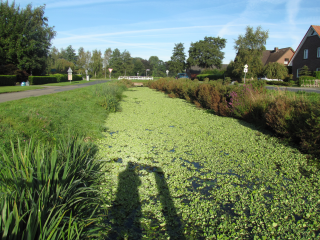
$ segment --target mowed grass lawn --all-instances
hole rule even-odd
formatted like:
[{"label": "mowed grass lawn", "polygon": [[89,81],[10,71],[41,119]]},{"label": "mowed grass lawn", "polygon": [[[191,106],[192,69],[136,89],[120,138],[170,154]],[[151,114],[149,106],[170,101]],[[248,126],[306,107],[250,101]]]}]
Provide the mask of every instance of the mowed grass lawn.
[{"label": "mowed grass lawn", "polygon": [[0,94],[3,93],[17,92],[31,90],[39,89],[43,89],[43,87],[41,86],[0,86]]},{"label": "mowed grass lawn", "polygon": [[109,115],[105,125],[109,130],[104,133],[105,137],[97,141],[99,148],[99,158],[107,162],[105,168],[105,175],[108,180],[104,185],[106,199],[109,207],[105,222],[109,227],[108,233],[109,239],[320,239],[320,176],[318,168],[308,165],[308,159],[296,149],[283,144],[267,132],[263,132],[251,124],[231,118],[215,116],[195,107],[183,100],[168,98],[165,94],[146,88],[136,88],[125,92],[126,98],[121,102],[122,111]]}]

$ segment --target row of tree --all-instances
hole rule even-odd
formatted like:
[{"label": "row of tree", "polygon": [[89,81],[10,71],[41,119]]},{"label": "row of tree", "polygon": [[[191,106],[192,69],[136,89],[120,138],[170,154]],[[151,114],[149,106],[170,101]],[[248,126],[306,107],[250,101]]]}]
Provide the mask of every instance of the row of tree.
[{"label": "row of tree", "polygon": [[[44,15],[44,6],[33,8],[30,4],[23,10],[13,2],[10,6],[8,1],[4,2],[0,1],[0,66],[11,64],[26,72],[40,75],[54,72],[65,73],[70,66],[77,73],[84,74],[87,69],[90,74],[96,77],[107,77],[109,68],[113,69],[113,76],[126,75],[145,75],[158,76],[162,77],[166,76],[166,70],[169,70],[169,75],[174,76],[178,73],[183,72],[192,66],[197,65],[203,68],[208,68],[212,66],[220,68],[224,55],[222,51],[226,44],[226,39],[218,37],[206,37],[202,40],[190,44],[188,59],[182,42],[175,44],[170,61],[166,62],[161,60],[156,56],[151,56],[148,60],[137,57],[132,57],[129,51],[125,50],[122,52],[117,48],[113,50],[109,48],[102,52],[99,50],[87,51],[82,47],[78,48],[78,52],[70,45],[64,49],[51,48],[51,41],[56,34],[52,27],[48,27],[48,20]],[[271,66],[266,70],[262,63],[261,58],[268,36],[268,31],[264,31],[258,26],[256,30],[248,26],[245,35],[240,35],[235,42],[236,57],[234,61],[231,61],[226,72],[228,76],[235,78],[241,78],[243,75],[243,67],[245,64],[249,65],[248,77],[256,77],[268,71],[268,73],[285,71],[277,65]]]}]

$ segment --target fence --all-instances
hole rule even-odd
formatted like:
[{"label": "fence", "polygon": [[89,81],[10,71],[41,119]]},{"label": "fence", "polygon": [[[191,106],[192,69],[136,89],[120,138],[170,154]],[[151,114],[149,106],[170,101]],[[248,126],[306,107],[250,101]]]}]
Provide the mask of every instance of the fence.
[{"label": "fence", "polygon": [[123,79],[134,80],[153,80],[153,77],[139,76],[119,76],[118,79],[119,80]]}]

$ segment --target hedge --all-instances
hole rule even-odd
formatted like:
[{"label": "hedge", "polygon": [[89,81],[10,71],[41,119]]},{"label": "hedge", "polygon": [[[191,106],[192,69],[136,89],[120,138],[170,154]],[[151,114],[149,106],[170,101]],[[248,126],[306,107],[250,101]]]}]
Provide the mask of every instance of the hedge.
[{"label": "hedge", "polygon": [[204,81],[205,78],[209,78],[209,80],[214,80],[223,79],[224,77],[224,75],[222,74],[199,74],[198,76],[197,74],[197,79],[200,81]]},{"label": "hedge", "polygon": [[30,85],[37,85],[51,83],[57,83],[57,78],[53,76],[29,76],[28,79],[30,83]]},{"label": "hedge", "polygon": [[[68,74],[53,74],[55,75],[51,75],[49,76],[55,77],[57,78],[57,82],[67,82],[68,80]],[[75,81],[82,80],[82,75],[72,75],[72,81]]]},{"label": "hedge", "polygon": [[267,81],[265,82],[269,85],[275,85],[286,86],[290,86],[293,85],[289,82],[275,81]]},{"label": "hedge", "polygon": [[17,76],[15,75],[0,75],[0,86],[14,86],[17,80]]},{"label": "hedge", "polygon": [[320,78],[320,71],[314,71],[314,77],[319,80]]},{"label": "hedge", "polygon": [[298,82],[298,86],[301,87],[301,85],[305,83],[307,79],[308,80],[316,80],[316,78],[311,76],[301,76],[300,78],[299,76]]}]

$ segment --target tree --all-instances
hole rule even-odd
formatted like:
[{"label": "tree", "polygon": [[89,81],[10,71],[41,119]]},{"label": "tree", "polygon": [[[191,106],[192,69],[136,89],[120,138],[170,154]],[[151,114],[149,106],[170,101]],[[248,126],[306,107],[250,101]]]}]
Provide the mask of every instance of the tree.
[{"label": "tree", "polygon": [[67,74],[67,69],[68,71],[69,67],[74,71],[75,71],[75,67],[73,63],[68,61],[68,60],[60,58],[61,59],[57,59],[56,63],[56,67],[57,73]]},{"label": "tree", "polygon": [[36,74],[40,74],[45,70],[46,66],[47,58],[51,44],[51,39],[53,39],[56,33],[51,26],[50,28],[47,24],[48,20],[44,15],[45,6],[40,6],[33,9],[31,4],[28,4],[25,9],[20,9],[20,6],[15,6],[14,0],[10,6],[8,2],[2,2],[1,0],[0,7],[0,64],[15,64],[19,69],[23,69]]},{"label": "tree", "polygon": [[75,51],[70,44],[66,49],[65,52],[65,59],[75,64],[77,59],[77,57]]},{"label": "tree", "polygon": [[191,44],[189,51],[189,57],[187,61],[188,65],[188,66],[192,66],[197,65],[200,67],[204,68],[208,68],[212,66],[213,65],[219,68],[221,67],[221,63],[224,57],[224,53],[221,50],[225,47],[226,43],[226,39],[218,37],[217,38],[211,37],[205,37],[204,40],[201,40],[197,42]]},{"label": "tree", "polygon": [[144,74],[145,70],[145,67],[141,60],[142,59],[137,58],[139,59],[135,59],[134,64],[133,70],[133,74],[135,75],[139,72],[138,76],[139,75],[140,75]]},{"label": "tree", "polygon": [[180,73],[178,72],[183,72],[185,69],[185,62],[186,56],[184,52],[184,48],[183,43],[177,43],[179,44],[175,44],[175,46],[173,50],[173,55],[172,53],[171,59],[168,63],[170,67],[170,72],[173,74]]},{"label": "tree", "polygon": [[127,72],[131,72],[134,66],[132,62],[132,59],[130,53],[126,50],[124,50],[121,55],[121,57],[123,65],[124,73],[124,75],[125,77]]},{"label": "tree", "polygon": [[266,41],[268,37],[268,31],[263,31],[261,27],[257,27],[254,32],[253,27],[247,26],[245,35],[239,35],[238,39],[235,41],[235,45],[234,47],[237,52],[237,55],[234,62],[234,68],[232,72],[235,77],[241,78],[243,74],[244,65],[248,64],[248,70],[247,77],[256,77],[263,72],[263,66],[261,58],[263,52],[265,48]]},{"label": "tree", "polygon": [[311,70],[310,72],[308,66],[304,65],[299,71],[299,76],[311,76]]},{"label": "tree", "polygon": [[105,79],[106,77],[106,71],[107,67],[109,64],[109,62],[112,52],[111,48],[109,48],[105,50],[104,54],[103,63],[103,67],[105,71]]},{"label": "tree", "polygon": [[87,70],[90,70],[90,68],[92,60],[92,55],[90,51],[87,51],[85,54],[85,64],[84,68]]},{"label": "tree", "polygon": [[263,71],[265,76],[270,79],[283,79],[288,75],[288,71],[287,67],[277,62],[273,62],[269,63],[265,66],[264,71]]},{"label": "tree", "polygon": [[101,54],[102,54],[100,50],[98,52],[97,48],[96,50],[93,50],[92,55],[92,57],[90,65],[91,68],[94,73],[95,77],[97,77],[97,72],[99,76],[100,71],[101,73],[102,67],[102,59]]},{"label": "tree", "polygon": [[113,72],[117,75],[119,76],[123,71],[122,72],[123,68],[123,65],[120,51],[117,47],[112,53],[112,54],[110,58],[110,65],[113,69]]},{"label": "tree", "polygon": [[78,67],[81,74],[84,68],[85,70],[86,60],[86,53],[83,47],[80,47],[78,50],[78,54],[76,64]]}]

